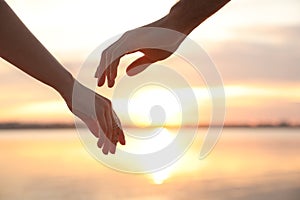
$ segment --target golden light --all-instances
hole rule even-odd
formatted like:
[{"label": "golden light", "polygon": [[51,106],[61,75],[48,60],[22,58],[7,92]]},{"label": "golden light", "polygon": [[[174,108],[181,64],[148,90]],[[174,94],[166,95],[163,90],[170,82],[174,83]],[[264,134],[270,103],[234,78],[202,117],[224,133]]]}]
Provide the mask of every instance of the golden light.
[{"label": "golden light", "polygon": [[63,123],[67,122],[67,123],[71,122],[75,119],[74,118],[68,110],[68,109],[65,103],[61,100],[62,101],[51,101],[37,102],[29,103],[12,107],[10,107],[3,111],[0,116],[0,119],[4,119],[14,121],[20,119],[25,122],[46,122]]},{"label": "golden light", "polygon": [[[152,179],[155,184],[163,184],[167,179],[171,177],[172,172],[176,171],[175,170],[174,164],[173,164],[159,171],[150,174],[150,178]],[[162,130],[159,138],[156,138],[155,142],[148,147],[153,148],[150,146],[154,146],[155,150],[163,148],[171,142],[174,138],[175,134],[172,134],[172,132],[167,130],[168,129],[163,129],[163,132]]]},{"label": "golden light", "polygon": [[150,85],[141,88],[134,93],[131,97],[129,103],[129,111],[131,119],[135,125],[144,127],[147,126],[181,125],[181,107],[179,102],[177,98],[176,99],[176,94],[174,94],[169,90],[160,86],[156,85]]},{"label": "golden light", "polygon": [[[156,152],[164,148],[172,142],[176,136],[176,133],[170,131],[165,128],[154,128],[156,129],[151,129],[141,130],[137,129],[136,132],[132,132],[135,130],[130,130],[130,134],[126,133],[127,137],[126,139],[127,145],[123,146],[119,146],[120,149],[124,151],[139,154],[144,154]],[[153,133],[148,135],[149,137],[141,139],[142,138],[137,138],[138,136],[143,134],[143,131]],[[132,137],[133,135],[137,137]],[[138,153],[137,151],[138,148]],[[141,165],[143,164],[142,162]]]},{"label": "golden light", "polygon": [[173,170],[173,167],[171,166],[169,167],[164,169],[160,171],[153,173],[149,176],[151,176],[151,178],[155,184],[162,184],[170,177]]}]

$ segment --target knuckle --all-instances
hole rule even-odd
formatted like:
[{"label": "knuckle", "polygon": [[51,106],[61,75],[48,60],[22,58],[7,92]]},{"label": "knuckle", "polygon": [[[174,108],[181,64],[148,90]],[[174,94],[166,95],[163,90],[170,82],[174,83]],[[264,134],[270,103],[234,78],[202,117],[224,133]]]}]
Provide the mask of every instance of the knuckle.
[{"label": "knuckle", "polygon": [[110,100],[106,99],[104,99],[103,108],[104,108],[103,111],[107,110],[112,108],[112,104]]},{"label": "knuckle", "polygon": [[110,100],[106,100],[107,105],[110,109],[112,106],[112,104]]},{"label": "knuckle", "polygon": [[101,55],[103,59],[104,58],[105,58],[108,53],[108,49],[104,49],[106,50],[103,50]]}]

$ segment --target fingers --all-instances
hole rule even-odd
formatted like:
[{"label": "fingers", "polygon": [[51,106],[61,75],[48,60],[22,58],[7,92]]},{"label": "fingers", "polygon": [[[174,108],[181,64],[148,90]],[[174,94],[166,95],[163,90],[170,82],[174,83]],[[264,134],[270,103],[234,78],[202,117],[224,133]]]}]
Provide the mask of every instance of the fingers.
[{"label": "fingers", "polygon": [[114,83],[115,83],[115,79],[117,75],[117,68],[119,64],[121,57],[122,57],[127,54],[127,47],[126,38],[128,38],[124,35],[118,40],[102,52],[100,63],[98,66],[95,76],[98,80],[98,86],[103,86],[107,77],[107,81],[108,87],[113,87]]},{"label": "fingers", "polygon": [[105,114],[98,120],[101,121],[101,126],[102,124],[104,134],[101,135],[103,135],[103,139],[101,138],[100,137],[97,144],[100,149],[102,146],[102,152],[106,155],[108,154],[111,148],[112,142],[112,137],[113,127],[112,120],[112,116],[111,112],[106,110]]},{"label": "fingers", "polygon": [[98,66],[95,76],[95,78],[98,78],[98,85],[99,87],[103,85],[104,85],[106,77],[106,65],[107,67],[106,60],[107,60],[106,57],[106,53],[107,52],[103,51],[101,57],[100,64]]},{"label": "fingers", "polygon": [[109,153],[115,154],[116,150],[117,143],[120,141],[121,144],[124,145],[125,145],[125,139],[124,134],[122,130],[118,128],[115,128],[112,130],[111,139],[106,135],[104,135],[104,139],[100,138],[99,139],[97,144],[99,148],[102,148],[102,152],[106,155]]},{"label": "fingers", "polygon": [[121,128],[120,130],[119,126],[118,128],[115,128],[114,131],[113,138],[113,142],[111,146],[110,151],[113,154],[115,154],[116,150],[117,143],[120,142],[120,144],[125,145],[126,141],[125,143],[125,137],[123,132]]},{"label": "fingers", "polygon": [[152,64],[152,61],[148,58],[145,56],[142,57],[136,60],[127,67],[126,71],[129,76],[133,76],[145,70],[148,66]]},{"label": "fingers", "polygon": [[126,144],[125,137],[125,136],[122,130],[121,129],[118,137],[118,141],[119,141],[121,145],[125,145]]},{"label": "fingers", "polygon": [[[101,149],[102,147],[102,151],[106,156],[110,151],[113,155],[115,153],[116,149],[116,145],[118,141],[119,140],[114,140],[108,138],[113,137],[104,133],[103,129],[110,130],[112,130],[112,120],[109,121],[108,126],[103,124],[101,125],[104,127],[109,127],[101,129],[96,121],[93,121],[87,124],[90,130],[98,139],[97,146]],[[110,132],[105,131],[108,133]],[[113,144],[112,142],[113,141]]]},{"label": "fingers", "polygon": [[[92,91],[86,87],[78,83],[77,91],[80,97],[81,98],[74,98],[70,108],[73,114],[80,118],[87,126],[93,135],[98,138],[97,145],[100,149],[101,147],[104,154],[113,153],[115,153],[116,145],[118,141],[118,134],[120,133],[115,131],[116,127],[114,127],[115,117],[120,124],[119,120],[112,108],[111,101],[100,95]],[[93,97],[95,101],[93,107],[90,101]]]},{"label": "fingers", "polygon": [[113,55],[112,55],[106,51],[105,50],[102,54],[99,66],[98,67],[97,71],[95,74],[95,78],[98,78],[98,86],[100,87],[104,85],[106,79],[107,77],[107,84],[109,88],[113,87],[115,80],[117,76],[117,71],[118,67],[121,57],[119,57],[114,60]]},{"label": "fingers", "polygon": [[[112,134],[110,134],[112,129],[112,122],[108,122],[107,124],[103,123],[101,123],[100,127],[96,121],[90,121],[92,122],[86,121],[86,123],[89,129],[93,134],[94,136],[98,138],[97,144],[98,148],[102,148],[102,152],[106,155],[110,152],[114,154],[116,150],[116,143],[118,142],[112,143],[112,139],[110,139]],[[107,121],[109,121],[108,119]],[[112,121],[111,119],[110,121]],[[104,117],[103,118],[104,120]]]},{"label": "fingers", "polygon": [[103,154],[107,155],[109,151],[110,147],[110,142],[108,138],[106,136],[104,139],[104,142],[102,150]]},{"label": "fingers", "polygon": [[101,127],[100,130],[99,138],[97,144],[98,147],[103,149],[102,150],[103,154],[107,155],[109,153],[115,154],[116,150],[116,146],[119,140],[119,135],[121,135],[121,144],[125,145],[125,139],[124,134],[121,128],[121,123],[114,111],[113,112],[112,106],[109,100],[105,100],[105,105],[103,105],[104,110],[103,108],[102,116],[99,112],[97,115],[98,120]]},{"label": "fingers", "polygon": [[105,71],[98,80],[98,85],[99,87],[104,85],[106,76]]},{"label": "fingers", "polygon": [[118,140],[118,136],[119,134],[117,129],[115,129],[113,130],[113,134],[112,143],[110,149],[110,153],[114,154],[116,151],[116,147]]},{"label": "fingers", "polygon": [[99,139],[97,145],[100,148],[102,148],[102,152],[106,155],[108,154],[108,151],[110,147],[109,140],[109,136],[108,134],[111,129],[111,126],[106,115],[102,115],[99,121],[100,121],[100,125],[102,129],[100,130]]},{"label": "fingers", "polygon": [[106,132],[107,139],[112,142],[113,140],[112,141],[113,137],[112,139],[114,129],[113,128],[112,112],[111,111],[107,111],[105,117],[105,119],[107,123],[108,130]]},{"label": "fingers", "polygon": [[101,133],[98,140],[97,145],[99,149],[100,147],[100,150],[103,146],[105,139],[105,135],[102,133]]},{"label": "fingers", "polygon": [[113,123],[112,121],[113,125],[112,124],[113,128],[113,132],[112,137],[111,139],[112,143],[111,147],[110,152],[114,154],[116,150],[116,145],[119,140],[119,135],[122,134],[123,134],[124,137],[124,135],[121,127],[121,123],[119,119],[114,111],[113,109],[112,111],[112,115]]},{"label": "fingers", "polygon": [[118,59],[112,62],[107,69],[108,73],[107,74],[107,82],[109,88],[110,86],[110,88],[114,86],[116,77],[117,77],[117,71],[120,60],[120,58],[118,58]]}]

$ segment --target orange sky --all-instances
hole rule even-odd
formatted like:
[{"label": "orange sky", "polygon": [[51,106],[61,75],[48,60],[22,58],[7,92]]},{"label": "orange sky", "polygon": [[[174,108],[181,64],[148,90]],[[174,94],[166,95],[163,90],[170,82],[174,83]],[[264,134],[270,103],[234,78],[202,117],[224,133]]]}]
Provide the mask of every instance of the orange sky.
[{"label": "orange sky", "polygon": [[[299,61],[300,43],[298,37],[300,30],[300,2],[296,0],[288,0],[283,2],[267,0],[245,0],[241,1],[233,1],[195,30],[189,37],[195,41],[203,47],[217,67],[223,79],[226,95],[226,123],[274,123],[282,121],[288,121],[294,123],[300,123],[300,74]],[[13,1],[7,0],[8,3],[45,46],[76,76],[82,64],[91,51],[106,40],[125,31],[151,22],[166,14],[170,8],[176,1],[172,0],[132,1],[98,1],[94,0],[80,1],[59,0],[51,1]],[[0,59],[0,111],[0,122],[16,121],[21,122],[70,122],[74,119],[58,94],[52,89],[37,82],[4,61]],[[211,106],[209,97],[206,91],[204,82],[184,68],[184,64],[175,59],[164,62],[165,65],[171,67],[191,82],[199,105],[199,110],[191,108],[190,115],[200,110],[200,123],[207,123],[209,119]],[[170,113],[170,123],[178,123],[172,115],[176,115],[176,106],[169,108],[165,110]],[[149,120],[148,113],[144,116],[133,110],[142,124],[147,124]],[[125,65],[130,62],[130,58],[124,61],[120,71],[119,81],[124,74]],[[98,91],[109,97],[114,91],[103,88]],[[128,121],[123,113],[118,113],[123,123]],[[194,123],[192,117],[185,123]],[[144,92],[145,98],[148,92]],[[171,81],[173,77],[168,77]],[[148,96],[147,100],[151,102]]]}]

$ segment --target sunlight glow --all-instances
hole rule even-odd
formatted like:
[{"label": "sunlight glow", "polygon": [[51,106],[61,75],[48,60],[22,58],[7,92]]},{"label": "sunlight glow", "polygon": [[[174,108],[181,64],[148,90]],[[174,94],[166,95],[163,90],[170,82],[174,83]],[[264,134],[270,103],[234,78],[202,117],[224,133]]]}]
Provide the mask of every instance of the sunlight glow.
[{"label": "sunlight glow", "polygon": [[[241,122],[241,112],[244,116],[243,121],[254,119],[258,121],[263,120],[267,121],[282,120],[299,122],[298,111],[300,101],[299,90],[299,79],[288,80],[287,74],[298,74],[296,68],[289,72],[289,64],[284,61],[296,62],[298,46],[292,40],[297,33],[299,21],[299,1],[294,0],[278,1],[270,1],[246,0],[244,1],[232,1],[202,24],[191,33],[190,38],[201,45],[221,70],[227,70],[232,76],[228,77],[224,76],[226,84],[231,83],[225,87],[227,107],[230,115],[226,118]],[[111,37],[150,23],[166,15],[177,0],[129,1],[98,1],[94,0],[80,1],[63,0],[41,1],[30,0],[26,1],[7,0],[6,1],[31,31],[46,47],[72,74],[76,74],[91,51]],[[71,115],[66,106],[42,103],[46,100],[54,101],[61,97],[55,96],[47,89],[41,88],[39,93],[43,97],[35,97],[33,91],[36,83],[24,76],[12,66],[3,61],[0,64],[1,83],[0,88],[1,94],[0,121],[33,121],[38,122],[68,119],[68,121],[73,121]],[[132,98],[131,114],[132,121],[138,126],[143,127],[151,125],[175,125],[185,123],[194,124],[192,119],[181,119],[182,112],[175,96],[169,92],[140,90]],[[268,54],[260,59],[267,67],[275,64],[271,56],[279,54],[283,64],[278,69],[283,71],[285,75],[281,78],[276,76],[270,76],[266,79],[259,79],[248,82],[237,77],[235,66],[242,66],[248,62],[250,57],[255,55],[250,54],[235,61],[227,59],[234,51],[236,42],[244,42],[245,48],[249,46]],[[200,86],[196,89],[196,95],[200,110],[201,119],[204,123],[209,122],[210,100],[209,93],[199,85],[199,75],[188,70],[188,63],[171,57],[170,66],[184,77],[188,77],[193,86]],[[150,116],[154,106],[158,114],[163,110],[165,114],[165,120],[163,124],[161,120],[152,121],[156,118]],[[122,77],[125,72],[124,68],[132,62],[132,58],[125,62],[123,59],[118,77]],[[126,114],[118,113],[124,125],[132,123],[121,118]],[[19,85],[28,86],[26,92],[20,92]],[[188,115],[192,116],[199,110],[190,108]],[[107,97],[113,90],[98,93]],[[281,54],[279,50],[288,46],[285,55]],[[254,65],[252,69],[248,69],[250,74],[258,69]],[[227,42],[233,43],[232,49],[227,47]],[[272,67],[266,69],[272,74]],[[272,114],[263,117],[267,112]],[[154,100],[161,96],[160,101]],[[254,9],[256,14],[252,15]],[[167,77],[172,81],[172,77]]]},{"label": "sunlight glow", "polygon": [[133,122],[137,125],[143,127],[152,125],[153,126],[176,125],[181,123],[181,108],[180,104],[176,98],[174,94],[165,88],[158,86],[152,85],[143,87],[134,93],[130,99],[129,106],[129,112]]},{"label": "sunlight glow", "polygon": [[46,101],[44,102],[37,102],[25,104],[18,106],[9,108],[5,110],[0,114],[0,119],[1,119],[5,117],[5,119],[13,121],[18,119],[19,118],[24,118],[26,119],[22,121],[29,122],[48,122],[61,123],[68,122],[66,123],[72,122],[74,118],[68,110],[67,106],[66,105],[63,101]]},{"label": "sunlight glow", "polygon": [[174,170],[172,166],[171,166],[167,168],[165,168],[157,172],[153,173],[150,175],[152,179],[155,184],[162,184],[170,177],[173,170]]},{"label": "sunlight glow", "polygon": [[[165,148],[167,146],[173,141],[176,136],[176,133],[172,132],[165,128],[157,128],[155,129],[147,129],[141,130],[137,129],[137,131],[133,133],[133,130],[130,130],[130,133],[126,133],[127,137],[126,139],[127,143],[127,145],[123,146],[119,146],[120,149],[124,151],[129,152],[140,154],[144,154],[149,153],[156,152],[160,150]],[[143,132],[147,132],[148,136],[150,136],[145,139],[137,138],[135,138],[139,136],[141,136],[145,133]],[[131,135],[137,136],[135,137],[131,137],[133,136]],[[139,164],[143,165],[143,162]],[[154,132],[155,134],[151,136]],[[135,150],[138,149],[138,152]]]}]

